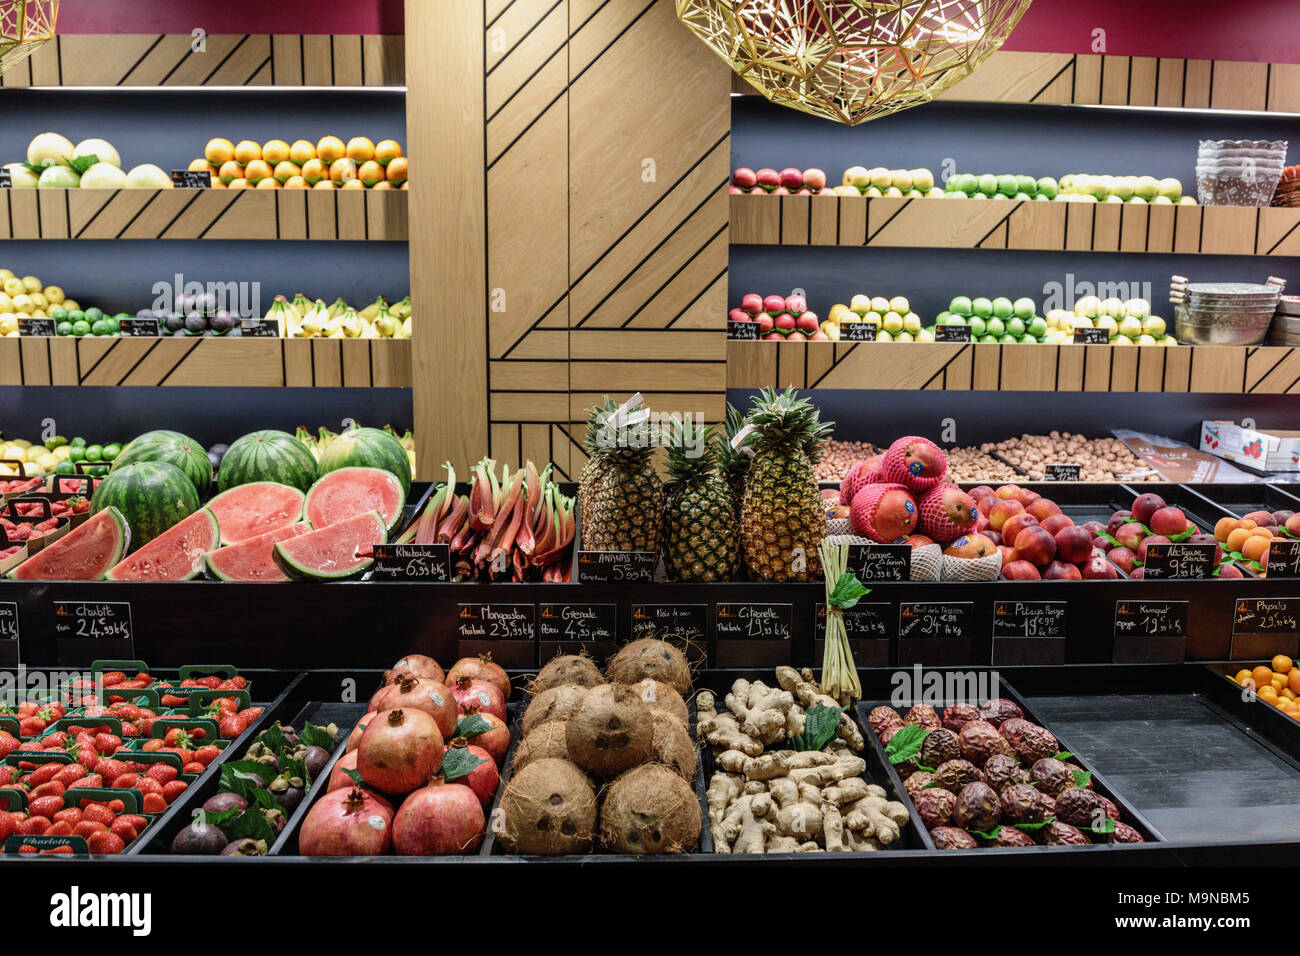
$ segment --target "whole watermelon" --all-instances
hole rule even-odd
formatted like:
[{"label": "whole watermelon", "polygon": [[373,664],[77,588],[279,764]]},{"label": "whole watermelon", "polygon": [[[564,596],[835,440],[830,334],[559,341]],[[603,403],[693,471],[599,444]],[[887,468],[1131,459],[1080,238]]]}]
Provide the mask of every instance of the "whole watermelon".
[{"label": "whole watermelon", "polygon": [[247,434],[233,443],[222,458],[217,478],[218,491],[224,492],[234,487],[254,482],[271,481],[290,486],[306,492],[317,478],[317,463],[310,450],[294,436],[284,432],[272,430],[262,430]]},{"label": "whole watermelon", "polygon": [[200,443],[178,432],[166,430],[155,430],[140,435],[125,446],[113,463],[113,469],[144,461],[160,461],[176,466],[191,480],[201,500],[206,499],[211,491],[213,472],[206,450]]},{"label": "whole watermelon", "polygon": [[120,467],[115,467],[94,492],[91,504],[92,514],[112,506],[122,514],[130,530],[130,545],[133,552],[196,511],[200,505],[198,494],[188,476],[175,466],[164,462],[141,461]]},{"label": "whole watermelon", "polygon": [[341,468],[357,466],[384,469],[394,474],[402,485],[404,492],[409,496],[411,480],[411,466],[405,450],[397,438],[381,429],[365,427],[347,429],[329,442],[321,451],[319,469],[321,475]]}]

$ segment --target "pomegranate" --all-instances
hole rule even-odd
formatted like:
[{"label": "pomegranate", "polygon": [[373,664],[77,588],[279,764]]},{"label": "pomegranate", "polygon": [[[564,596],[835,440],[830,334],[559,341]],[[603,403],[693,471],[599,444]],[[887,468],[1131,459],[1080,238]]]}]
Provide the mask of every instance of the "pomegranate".
[{"label": "pomegranate", "polygon": [[376,711],[370,711],[363,715],[359,720],[349,736],[345,750],[345,753],[350,753],[354,751],[359,743],[362,734],[365,728],[374,715]]},{"label": "pomegranate", "polygon": [[511,695],[511,682],[505,670],[493,661],[490,652],[475,657],[462,658],[455,663],[447,675],[446,683],[451,686],[455,686],[461,677],[483,680],[493,684],[501,691],[503,699],[508,701]]},{"label": "pomegranate", "polygon": [[345,771],[350,770],[357,770],[357,750],[352,750],[345,753],[335,764],[328,781],[327,791],[356,786],[355,782]]},{"label": "pomegranate", "polygon": [[452,740],[449,745],[449,750],[465,750],[482,761],[471,771],[455,781],[469,787],[478,797],[484,808],[490,804],[500,783],[500,777],[493,756],[481,746],[473,745],[463,737]]},{"label": "pomegranate", "polygon": [[396,662],[384,675],[384,680],[386,684],[395,682],[400,675],[407,675],[432,679],[441,683],[446,683],[446,675],[436,660],[426,655],[420,654],[408,654]]},{"label": "pomegranate", "polygon": [[409,795],[402,803],[393,822],[393,846],[396,854],[416,856],[461,854],[474,850],[482,840],[486,826],[485,817],[478,796],[464,784],[444,782],[441,778],[434,778],[429,784]]},{"label": "pomegranate", "polygon": [[391,804],[377,795],[359,788],[328,792],[316,802],[303,821],[298,839],[300,852],[306,856],[372,856],[384,853],[391,845],[394,814]]},{"label": "pomegranate", "polygon": [[483,748],[499,765],[507,753],[510,743],[510,732],[505,722],[494,714],[488,713],[480,713],[476,705],[471,705],[465,710],[464,718],[476,716],[491,725],[491,729],[478,734],[467,735],[470,742],[474,745]]},{"label": "pomegranate", "polygon": [[357,749],[357,770],[367,784],[389,794],[405,794],[421,786],[440,768],[444,752],[443,740],[433,716],[424,711],[393,709],[379,712],[365,730]]},{"label": "pomegranate", "polygon": [[492,714],[506,721],[507,717],[505,701],[499,688],[489,682],[479,679],[463,677],[453,687],[452,693],[455,697],[460,713],[465,713],[468,707],[475,706],[480,714]]},{"label": "pomegranate", "polygon": [[413,678],[404,676],[395,683],[382,689],[372,702],[373,710],[422,710],[433,716],[444,739],[454,737],[458,714],[456,699],[446,685],[428,678]]}]

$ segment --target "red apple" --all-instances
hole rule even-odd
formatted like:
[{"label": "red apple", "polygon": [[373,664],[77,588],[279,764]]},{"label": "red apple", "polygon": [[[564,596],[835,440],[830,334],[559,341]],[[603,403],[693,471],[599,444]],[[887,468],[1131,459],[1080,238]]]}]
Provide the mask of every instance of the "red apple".
[{"label": "red apple", "polygon": [[786,309],[794,314],[798,315],[808,310],[806,298],[798,294],[793,294],[785,298],[785,305]]},{"label": "red apple", "polygon": [[792,331],[796,328],[796,319],[787,312],[782,312],[775,317],[774,326],[777,331],[788,333]]},{"label": "red apple", "polygon": [[1016,499],[1027,507],[1036,501],[1041,497],[1038,493],[1026,488],[1021,487],[1017,490]]},{"label": "red apple", "polygon": [[816,332],[808,336],[809,341],[831,341],[831,337],[819,328]]},{"label": "red apple", "polygon": [[1081,526],[1095,536],[1102,531],[1106,531],[1107,528],[1105,524],[1096,520],[1085,521]]},{"label": "red apple", "polygon": [[782,296],[776,295],[769,295],[765,297],[763,304],[764,311],[774,315],[780,314],[788,311],[786,300]]},{"label": "red apple", "polygon": [[753,316],[748,312],[743,309],[733,309],[729,311],[728,320],[736,322],[748,322],[753,320]]},{"label": "red apple", "polygon": [[1176,536],[1186,531],[1188,527],[1188,522],[1182,511],[1177,508],[1166,507],[1157,510],[1152,515],[1148,525],[1154,533],[1166,536]]},{"label": "red apple", "polygon": [[1167,536],[1153,534],[1142,539],[1136,552],[1138,560],[1145,564],[1148,546],[1152,544],[1167,544],[1172,543]]},{"label": "red apple", "polygon": [[773,189],[779,186],[781,181],[781,177],[774,169],[768,168],[762,168],[757,171],[756,176],[756,185],[765,189]]},{"label": "red apple", "polygon": [[1052,500],[1040,497],[1027,506],[1027,511],[1041,522],[1051,516],[1061,514],[1061,509]]},{"label": "red apple", "polygon": [[1041,522],[1042,525],[1045,529],[1054,534],[1061,529],[1074,526],[1074,521],[1069,516],[1062,514],[1051,515]]},{"label": "red apple", "polygon": [[770,195],[779,196],[786,196],[791,195],[790,191],[784,186],[779,186],[769,192]]},{"label": "red apple", "polygon": [[740,167],[733,172],[732,184],[743,189],[752,189],[757,183],[757,176],[754,170],[746,167]]},{"label": "red apple", "polygon": [[998,502],[1002,500],[993,495],[989,495],[976,499],[977,508],[983,515],[987,517],[991,511],[992,507]]},{"label": "red apple", "polygon": [[1116,579],[1118,575],[1116,568],[1102,554],[1095,554],[1082,564],[1081,569],[1082,578],[1086,580],[1103,579]]},{"label": "red apple", "polygon": [[1099,535],[1092,539],[1094,548],[1098,549],[1104,553],[1109,552],[1114,546],[1109,539]]},{"label": "red apple", "polygon": [[781,171],[780,176],[780,185],[785,187],[790,190],[796,190],[805,185],[802,170],[794,168],[786,168]]},{"label": "red apple", "polygon": [[[1002,534],[989,528],[982,530],[976,528],[975,531],[983,535],[993,541],[995,545],[1003,545],[1003,540]],[[986,523],[988,519],[984,519]]]},{"label": "red apple", "polygon": [[1013,544],[1018,559],[1025,560],[1039,567],[1045,566],[1055,558],[1056,544],[1052,534],[1040,526],[1032,526],[1020,531]]},{"label": "red apple", "polygon": [[1132,550],[1126,547],[1114,547],[1107,554],[1107,558],[1121,570],[1127,574],[1131,574],[1135,567],[1136,555]]},{"label": "red apple", "polygon": [[1113,513],[1106,526],[1106,530],[1113,536],[1120,527],[1127,523],[1126,519],[1132,516],[1132,512],[1128,510],[1120,510]]},{"label": "red apple", "polygon": [[763,340],[770,341],[784,341],[786,337],[783,333],[772,331],[762,337]]},{"label": "red apple", "polygon": [[728,187],[728,193],[734,195],[743,194],[747,191],[733,185]]},{"label": "red apple", "polygon": [[793,195],[804,196],[813,196],[813,191],[807,188],[808,187],[804,187],[797,190]]},{"label": "red apple", "polygon": [[978,511],[978,502],[977,505],[977,515],[975,523],[972,529],[975,532],[988,534],[997,532],[992,532],[987,515]]},{"label": "red apple", "polygon": [[826,188],[827,182],[827,175],[823,170],[816,168],[810,168],[803,171],[802,176],[803,182],[813,190],[821,190]]},{"label": "red apple", "polygon": [[1144,493],[1136,498],[1131,508],[1132,516],[1140,522],[1149,526],[1150,518],[1156,511],[1166,507],[1166,503],[1160,496],[1153,493]]},{"label": "red apple", "polygon": [[797,328],[805,333],[810,335],[820,330],[820,325],[818,317],[815,313],[809,311],[805,311],[798,315],[796,322]]},{"label": "red apple", "polygon": [[1145,575],[1144,567],[1135,567],[1129,575],[1131,579],[1138,580],[1143,580]]},{"label": "red apple", "polygon": [[1227,578],[1238,579],[1244,578],[1243,572],[1234,564],[1221,564],[1219,567],[1218,577],[1221,579]]},{"label": "red apple", "polygon": [[1055,560],[1048,564],[1042,575],[1043,579],[1054,580],[1082,580],[1081,570],[1074,564]]},{"label": "red apple", "polygon": [[1058,560],[1075,564],[1084,563],[1092,554],[1093,550],[1092,537],[1086,529],[1076,526],[1070,526],[1059,529],[1054,535]]},{"label": "red apple", "polygon": [[1009,580],[1039,580],[1041,576],[1037,568],[1032,564],[1024,560],[1014,560],[1004,566],[1001,572],[1003,578]]},{"label": "red apple", "polygon": [[756,186],[749,190],[749,194],[754,195],[767,195],[768,191],[764,187],[760,186]]},{"label": "red apple", "polygon": [[988,515],[991,527],[995,530],[1001,531],[1006,521],[1013,516],[1024,512],[1024,505],[1015,500],[999,499],[992,507]]},{"label": "red apple", "polygon": [[1023,512],[1011,516],[1005,522],[1000,532],[1004,541],[1014,544],[1018,534],[1027,527],[1038,526],[1038,521],[1031,515]]},{"label": "red apple", "polygon": [[756,293],[748,293],[743,296],[741,302],[740,308],[753,316],[763,311],[763,297]]},{"label": "red apple", "polygon": [[753,318],[759,327],[760,334],[766,334],[773,331],[774,327],[774,318],[768,313],[764,312],[760,312]]}]

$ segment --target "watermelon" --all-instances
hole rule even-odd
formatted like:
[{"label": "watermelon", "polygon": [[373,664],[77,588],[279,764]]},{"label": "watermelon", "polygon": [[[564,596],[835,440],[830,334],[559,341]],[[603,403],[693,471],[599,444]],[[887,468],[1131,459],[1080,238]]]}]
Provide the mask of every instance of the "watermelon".
[{"label": "watermelon", "polygon": [[222,545],[231,545],[261,536],[268,532],[294,525],[302,520],[304,493],[297,488],[269,481],[244,484],[220,493],[208,503],[219,525]]},{"label": "watermelon", "polygon": [[113,506],[125,517],[131,529],[131,546],[137,549],[195,512],[200,506],[198,495],[190,479],[176,466],[162,462],[141,461],[113,470],[95,491],[91,501],[91,512],[95,513],[108,506]]},{"label": "watermelon", "polygon": [[274,560],[289,577],[302,580],[317,581],[340,580],[360,575],[374,563],[370,553],[374,544],[387,542],[386,521],[379,512],[368,512],[274,545]]},{"label": "watermelon", "polygon": [[362,513],[377,511],[383,516],[389,531],[393,530],[401,520],[405,503],[405,495],[399,481],[388,470],[362,467],[346,467],[325,474],[313,484],[306,497],[304,508],[305,519],[315,528],[320,529]]},{"label": "watermelon", "polygon": [[210,551],[203,557],[208,576],[221,580],[241,582],[281,582],[289,580],[274,560],[274,545],[279,542],[308,533],[313,529],[305,521],[272,530],[240,543]]},{"label": "watermelon", "polygon": [[343,468],[356,466],[384,469],[394,474],[401,484],[404,494],[409,494],[411,479],[411,466],[405,450],[396,437],[380,429],[365,427],[347,429],[326,444],[320,453],[320,473],[323,474]]},{"label": "watermelon", "polygon": [[142,434],[131,441],[123,448],[113,463],[113,469],[144,461],[160,461],[176,466],[191,480],[201,500],[206,498],[210,492],[213,478],[212,466],[205,449],[200,443],[178,432],[165,430],[157,430]]},{"label": "watermelon", "polygon": [[178,581],[194,579],[202,572],[204,554],[219,544],[219,530],[215,516],[207,508],[201,508],[133,553],[108,571],[105,577],[115,581]]},{"label": "watermelon", "polygon": [[224,492],[232,488],[249,483],[270,481],[291,486],[303,492],[307,492],[317,475],[317,463],[310,450],[294,436],[281,431],[263,430],[246,434],[234,442],[222,458],[217,481],[219,491]]},{"label": "watermelon", "polygon": [[115,508],[109,506],[98,512],[78,527],[10,571],[7,576],[15,580],[99,580],[123,558],[129,546],[130,529],[122,514]]}]

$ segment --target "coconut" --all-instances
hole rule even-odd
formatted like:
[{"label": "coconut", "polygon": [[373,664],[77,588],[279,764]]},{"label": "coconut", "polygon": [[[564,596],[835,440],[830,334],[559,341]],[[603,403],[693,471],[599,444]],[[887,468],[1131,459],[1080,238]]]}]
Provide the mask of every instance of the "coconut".
[{"label": "coconut", "polygon": [[512,764],[514,772],[518,773],[524,766],[533,761],[546,758],[560,758],[567,759],[566,726],[564,721],[550,720],[534,727],[530,733],[521,740],[515,751]]},{"label": "coconut", "polygon": [[597,820],[596,794],[589,780],[578,767],[566,760],[548,758],[536,760],[513,776],[505,788],[499,805],[500,839],[508,853],[554,855],[587,852],[591,848]]},{"label": "coconut", "polygon": [[541,669],[531,685],[531,693],[537,695],[556,686],[568,684],[590,687],[606,682],[595,662],[587,654],[579,655],[562,655],[555,657]]},{"label": "coconut", "polygon": [[622,853],[639,854],[679,853],[693,849],[698,841],[701,828],[701,811],[697,797],[690,785],[666,767],[649,763],[629,771],[614,781],[606,793],[601,812],[601,841],[608,848]]},{"label": "coconut", "polygon": [[694,780],[697,766],[697,754],[689,733],[674,717],[663,711],[651,710],[653,732],[652,739],[652,756],[654,760],[667,766],[689,782]]},{"label": "coconut", "polygon": [[566,740],[568,757],[573,762],[595,776],[608,779],[647,761],[651,757],[653,738],[653,723],[650,711],[633,688],[621,685],[602,685],[587,691],[581,706],[566,724]]},{"label": "coconut", "polygon": [[647,678],[630,686],[640,694],[642,700],[650,710],[664,713],[678,720],[683,727],[689,727],[689,712],[686,704],[682,697],[673,686],[651,678]]},{"label": "coconut", "polygon": [[579,709],[589,689],[575,685],[561,685],[543,692],[532,699],[522,718],[521,731],[525,736],[535,727],[547,721],[556,720],[566,721]]},{"label": "coconut", "polygon": [[627,644],[610,660],[607,670],[607,676],[611,681],[622,684],[634,684],[648,677],[670,684],[685,698],[691,688],[690,668],[683,652],[676,646],[666,641],[652,638],[643,638]]}]

